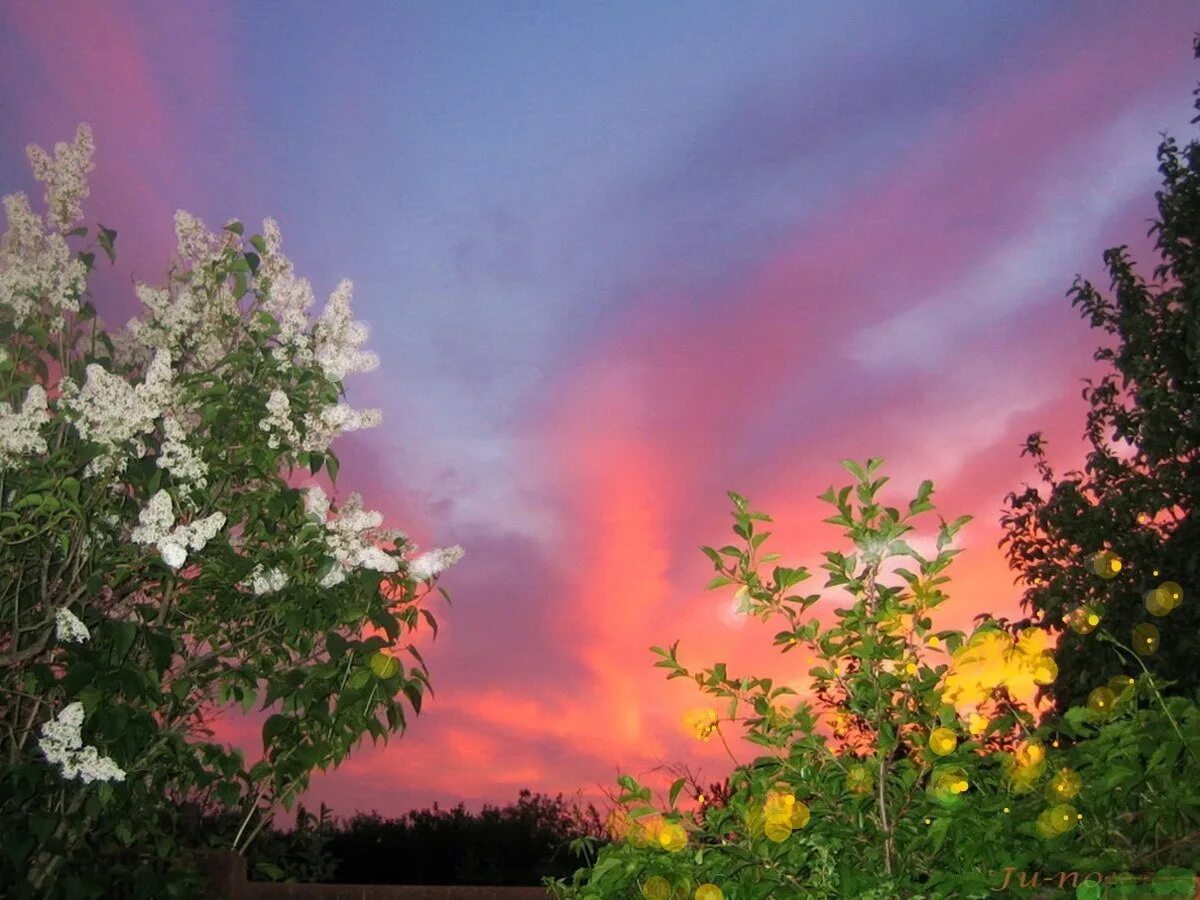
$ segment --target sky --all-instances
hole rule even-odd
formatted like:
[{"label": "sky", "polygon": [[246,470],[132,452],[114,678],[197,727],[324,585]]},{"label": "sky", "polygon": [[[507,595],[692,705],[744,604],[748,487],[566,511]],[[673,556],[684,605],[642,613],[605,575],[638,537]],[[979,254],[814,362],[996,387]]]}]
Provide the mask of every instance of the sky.
[{"label": "sky", "polygon": [[[425,546],[463,544],[467,557],[442,579],[454,604],[433,603],[440,635],[420,639],[436,693],[400,740],[361,748],[335,772],[315,777],[308,802],[391,814],[426,804],[506,802],[522,788],[594,798],[620,771],[641,777],[680,762],[717,779],[731,766],[719,743],[690,739],[680,717],[705,701],[686,680],[666,681],[647,648],[680,640],[679,659],[804,684],[805,660],[772,650],[773,627],[734,614],[731,590],[704,592],[712,567],[697,548],[731,540],[728,489],[774,516],[774,550],[815,570],[821,551],[846,547],[816,495],[850,480],[838,460],[884,457],[885,500],[901,504],[929,477],[942,515],[969,514],[939,625],[961,628],[980,612],[1014,613],[1021,594],[998,546],[1004,497],[1037,477],[1019,450],[1030,431],[1045,431],[1056,466],[1082,462],[1082,386],[1099,340],[1064,297],[1077,272],[1106,286],[1101,251],[1122,242],[1147,260],[1160,132],[1190,140],[1196,21],[1189,3],[642,3],[294,2],[12,2],[0,5],[0,192],[35,191],[23,147],[69,139],[79,121],[91,122],[98,147],[86,217],[118,230],[118,264],[92,282],[105,320],[120,324],[137,310],[130,279],[160,280],[173,247],[172,212],[182,207],[207,222],[279,220],[286,253],[322,297],[347,276],[381,367],[348,383],[351,403],[383,409],[383,427],[342,439],[339,494],[355,490]],[[251,743],[257,723],[229,722],[225,734]]]}]

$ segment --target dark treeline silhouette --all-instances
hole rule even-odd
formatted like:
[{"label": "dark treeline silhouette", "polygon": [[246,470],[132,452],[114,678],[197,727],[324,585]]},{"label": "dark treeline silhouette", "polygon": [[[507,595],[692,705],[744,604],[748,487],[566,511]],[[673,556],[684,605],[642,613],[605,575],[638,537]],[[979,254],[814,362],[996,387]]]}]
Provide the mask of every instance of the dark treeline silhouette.
[{"label": "dark treeline silhouette", "polygon": [[[586,862],[582,854],[571,850],[571,842],[582,837],[607,840],[602,819],[596,807],[522,790],[515,802],[502,806],[485,805],[478,813],[469,811],[462,805],[414,810],[390,818],[376,812],[358,813],[346,819],[333,818],[324,806],[316,815],[299,806],[293,829],[265,829],[245,852],[251,877],[258,880],[382,884],[534,886],[545,877],[566,877]],[[225,847],[240,823],[235,813],[193,810],[184,814],[193,847]]]},{"label": "dark treeline silhouette", "polygon": [[567,803],[560,795],[555,798],[522,790],[516,802],[502,807],[486,806],[478,813],[468,812],[461,804],[448,810],[439,807],[410,811],[396,818],[385,818],[375,813],[354,815],[334,833],[328,848],[336,863],[336,881],[346,883],[472,884],[481,885],[538,885],[545,876],[564,877],[585,862],[568,847],[572,840],[583,836],[603,837],[603,823],[595,807]]}]

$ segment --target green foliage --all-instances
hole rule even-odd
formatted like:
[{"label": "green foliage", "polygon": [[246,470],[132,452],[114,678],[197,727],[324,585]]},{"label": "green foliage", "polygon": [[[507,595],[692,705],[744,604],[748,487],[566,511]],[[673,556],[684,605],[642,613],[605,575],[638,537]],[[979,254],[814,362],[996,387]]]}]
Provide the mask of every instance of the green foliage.
[{"label": "green foliage", "polygon": [[[1009,494],[1003,523],[1009,561],[1027,585],[1023,605],[1049,623],[1057,623],[1083,603],[1095,604],[1110,632],[1127,637],[1139,622],[1155,619],[1146,609],[1144,595],[1168,577],[1183,586],[1184,602],[1166,618],[1160,651],[1148,666],[1174,682],[1170,690],[1195,696],[1200,688],[1200,673],[1194,664],[1200,649],[1200,435],[1200,197],[1200,141],[1180,149],[1173,138],[1165,138],[1157,150],[1163,189],[1157,192],[1158,216],[1151,229],[1161,261],[1149,283],[1136,271],[1123,245],[1106,251],[1103,258],[1111,280],[1111,298],[1078,276],[1068,295],[1091,325],[1112,338],[1094,354],[1109,370],[1097,384],[1089,380],[1083,394],[1089,405],[1085,435],[1090,447],[1082,470],[1056,475],[1047,462],[1042,434],[1031,435],[1022,454],[1031,456],[1043,485]],[[1067,632],[1059,645],[1057,659],[1063,677],[1048,691],[1059,712],[1082,701],[1090,691],[1122,670],[1114,656],[1086,637]],[[1110,588],[1098,583],[1088,565],[1089,555],[1105,549],[1115,552],[1125,565],[1120,578]]]},{"label": "green foliage", "polygon": [[[353,370],[357,340],[349,316],[308,323],[301,284],[277,247],[233,224],[215,236],[186,221],[179,225],[181,258],[134,328],[113,335],[101,324],[67,253],[65,239],[81,231],[41,234],[39,220],[17,216],[0,245],[0,266],[11,268],[17,291],[0,302],[0,614],[0,885],[18,897],[165,896],[195,892],[181,810],[188,802],[223,807],[239,823],[229,841],[238,850],[252,844],[277,807],[289,808],[315,771],[336,767],[365,736],[377,742],[403,729],[429,689],[426,665],[410,642],[421,623],[436,624],[421,602],[436,586],[434,576],[411,574],[404,537],[383,532],[354,499],[322,510],[294,486],[301,471],[337,473],[338,460],[327,444],[337,433],[321,416],[343,413],[341,374]],[[81,781],[51,759],[42,743],[48,725],[76,703],[82,708],[82,745],[111,768],[100,781]],[[215,737],[211,725],[226,711],[267,712],[256,762]],[[157,497],[180,529],[214,524],[208,541],[138,537]],[[268,427],[271,398],[287,397],[286,429]],[[89,631],[74,641],[57,618],[67,611]],[[116,231],[99,226],[96,242],[112,258]],[[154,372],[165,360],[170,384],[155,395]],[[78,251],[82,273],[94,264],[94,252]],[[110,378],[108,392],[79,392]],[[373,665],[381,653],[397,657],[395,664]],[[265,571],[280,580],[256,588]],[[88,415],[104,426],[84,428]]]},{"label": "green foliage", "polygon": [[[763,754],[730,773],[727,790],[680,807],[678,784],[657,805],[651,789],[623,775],[614,844],[602,850],[596,864],[552,885],[559,897],[691,896],[701,884],[715,884],[726,897],[987,897],[1000,888],[1007,868],[1017,872],[1143,872],[1166,866],[1196,867],[1200,836],[1200,752],[1195,705],[1181,698],[1163,699],[1151,674],[1122,689],[1102,717],[1084,708],[1072,709],[1063,722],[1038,721],[1008,688],[1043,671],[1048,635],[1034,628],[1014,636],[986,618],[972,635],[935,628],[933,621],[956,549],[950,546],[968,517],[938,521],[935,557],[927,558],[906,541],[914,520],[932,511],[932,484],[924,482],[905,513],[880,501],[880,459],[845,464],[856,482],[820,496],[836,510],[826,521],[841,528],[850,550],[824,553],[825,587],[848,596],[830,612],[821,595],[792,591],[810,572],[766,563],[779,557],[763,553],[770,518],[731,493],[738,545],[704,549],[724,585],[737,585],[745,614],[782,624],[773,641],[781,652],[806,652],[812,664],[810,697],[797,703],[769,678],[732,675],[723,663],[695,672],[679,663],[676,644],[651,649],[669,678],[691,678],[721,709],[714,733],[725,742],[721,723],[736,723]],[[706,719],[691,722],[701,738],[709,733]],[[671,838],[672,826],[683,826],[686,843]],[[982,656],[996,671],[974,664]]]}]

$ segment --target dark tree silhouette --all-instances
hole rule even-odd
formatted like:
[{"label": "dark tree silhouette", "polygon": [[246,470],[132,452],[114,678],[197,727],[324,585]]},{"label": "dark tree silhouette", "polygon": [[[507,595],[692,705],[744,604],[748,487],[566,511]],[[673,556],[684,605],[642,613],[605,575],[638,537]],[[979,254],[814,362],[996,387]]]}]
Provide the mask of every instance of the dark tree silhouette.
[{"label": "dark tree silhouette", "polygon": [[[1078,275],[1068,295],[1091,325],[1113,338],[1093,356],[1111,368],[1097,384],[1088,379],[1082,396],[1089,402],[1085,435],[1090,446],[1083,469],[1056,477],[1047,462],[1041,433],[1030,435],[1022,454],[1031,456],[1044,488],[1008,494],[1002,521],[1009,562],[1027,586],[1022,605],[1046,623],[1059,624],[1083,603],[1092,604],[1102,619],[1100,627],[1128,647],[1133,626],[1149,621],[1162,633],[1158,653],[1145,659],[1148,668],[1175,682],[1173,691],[1195,694],[1200,686],[1200,579],[1200,511],[1196,508],[1200,490],[1200,142],[1193,140],[1181,149],[1172,137],[1164,137],[1157,152],[1163,187],[1156,193],[1158,215],[1150,230],[1161,262],[1148,283],[1129,260],[1126,245],[1110,249],[1102,255],[1112,283],[1109,297]],[[1047,691],[1059,712],[1084,701],[1089,691],[1118,674],[1138,674],[1137,662],[1104,640],[1065,629],[1055,657],[1061,674]],[[1183,586],[1183,603],[1161,619],[1150,614],[1144,601],[1145,593],[1168,579]],[[1112,550],[1124,564],[1117,577],[1105,582],[1088,566],[1091,553]],[[1200,59],[1200,35],[1196,36],[1193,50]],[[1200,112],[1200,88],[1196,88],[1196,108]]]},{"label": "dark tree silhouette", "polygon": [[568,848],[571,841],[579,837],[605,838],[600,814],[592,805],[582,808],[563,799],[522,790],[516,802],[502,807],[486,806],[478,813],[468,812],[463,805],[444,810],[437,805],[386,820],[376,813],[357,814],[337,829],[327,848],[337,865],[333,880],[342,883],[377,884],[422,884],[539,885],[544,876],[567,877],[585,861]]}]

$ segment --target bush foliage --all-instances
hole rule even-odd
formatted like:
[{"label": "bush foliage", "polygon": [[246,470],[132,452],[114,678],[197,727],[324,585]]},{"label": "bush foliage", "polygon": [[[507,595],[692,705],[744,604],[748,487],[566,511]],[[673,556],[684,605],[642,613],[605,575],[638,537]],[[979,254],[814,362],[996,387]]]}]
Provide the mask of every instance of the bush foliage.
[{"label": "bush foliage", "polygon": [[[601,851],[595,865],[553,885],[559,897],[735,898],[810,897],[989,897],[1011,873],[1120,873],[1157,878],[1159,891],[1193,889],[1186,868],[1196,865],[1200,837],[1200,780],[1200,714],[1192,700],[1162,696],[1161,685],[1125,640],[1097,626],[1090,635],[1125,665],[1121,679],[1060,719],[1038,720],[1022,698],[1057,678],[1049,632],[1044,628],[1009,629],[987,618],[971,633],[936,628],[934,622],[953,557],[952,540],[967,518],[938,522],[935,557],[924,556],[905,540],[916,519],[933,511],[931,482],[924,482],[905,510],[881,503],[880,459],[847,463],[855,483],[823,493],[850,547],[824,553],[825,588],[846,598],[825,621],[814,613],[823,595],[799,591],[811,572],[778,564],[778,554],[764,553],[770,518],[733,493],[736,544],[704,549],[715,567],[714,590],[736,585],[744,613],[778,625],[773,644],[782,653],[808,653],[813,691],[805,701],[767,678],[730,673],[723,663],[695,672],[678,662],[677,645],[652,649],[669,678],[687,678],[721,705],[691,714],[686,722],[699,738],[725,740],[724,728],[739,728],[764,754],[734,769],[724,793],[684,799],[682,778],[661,798],[629,776],[621,777],[620,809],[610,824],[617,841]],[[1098,889],[1080,882],[1081,897]]]},{"label": "bush foliage", "polygon": [[[195,889],[181,841],[180,803],[213,800],[238,815],[235,849],[251,842],[278,805],[289,806],[315,770],[336,766],[364,736],[382,740],[405,727],[407,710],[419,711],[428,687],[426,668],[410,639],[418,626],[436,624],[421,602],[458,549],[414,555],[415,546],[352,495],[335,505],[319,487],[298,490],[301,475],[337,475],[338,459],[330,444],[343,432],[376,424],[378,411],[356,411],[342,401],[342,379],[377,362],[360,348],[367,331],[350,316],[350,282],[341,283],[318,318],[311,317],[312,291],[282,252],[278,227],[268,219],[260,236],[232,221],[214,235],[188,213],[176,214],[178,254],[162,287],[136,286],[144,310],[122,330],[105,328],[91,300],[87,282],[99,252],[114,257],[117,232],[80,225],[92,153],[91,130],[81,125],[73,142],[29,151],[35,174],[46,186],[47,214],[36,216],[23,193],[4,198],[9,226],[0,243],[0,779],[0,883],[17,896],[158,896]],[[252,762],[213,734],[213,721],[229,708],[266,712],[259,760]]]}]

